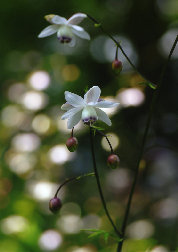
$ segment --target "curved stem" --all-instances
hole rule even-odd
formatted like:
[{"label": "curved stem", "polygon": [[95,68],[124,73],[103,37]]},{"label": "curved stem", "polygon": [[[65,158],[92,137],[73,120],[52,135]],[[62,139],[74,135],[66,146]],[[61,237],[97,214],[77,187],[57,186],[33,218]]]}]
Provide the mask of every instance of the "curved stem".
[{"label": "curved stem", "polygon": [[[125,231],[129,214],[131,206],[131,204],[134,192],[138,177],[139,169],[140,162],[142,157],[145,145],[145,144],[149,129],[153,114],[155,108],[157,103],[157,100],[161,86],[163,82],[164,77],[166,72],[167,67],[172,55],[178,41],[178,34],[171,49],[168,57],[162,72],[161,74],[159,83],[157,88],[155,91],[151,102],[150,109],[148,116],[142,141],[140,151],[136,165],[134,177],[133,182],[129,196],[127,205],[123,222],[121,231],[124,238],[125,234]],[[121,241],[120,241],[118,245],[117,252],[123,251],[122,250],[123,240]]]},{"label": "curved stem", "polygon": [[90,176],[95,176],[95,175],[93,172],[91,173],[84,174],[79,176],[66,179],[59,187],[56,192],[54,197],[57,197],[57,195],[60,189],[66,184],[75,180],[80,180],[82,178]]},{"label": "curved stem", "polygon": [[96,179],[99,192],[101,200],[102,203],[106,214],[117,235],[119,236],[117,237],[122,237],[121,233],[120,232],[117,228],[112,219],[108,211],[105,200],[103,194],[100,182],[100,180],[96,164],[96,162],[94,148],[93,136],[92,131],[92,127],[90,127],[90,134],[91,150],[93,162],[94,171]]},{"label": "curved stem", "polygon": [[95,129],[99,134],[105,137],[107,141],[109,146],[110,146],[111,152],[112,155],[114,153],[111,143],[108,138],[107,135],[104,134],[104,133],[97,129]]},{"label": "curved stem", "polygon": [[99,27],[103,33],[104,33],[114,42],[117,47],[118,48],[120,49],[122,53],[133,68],[136,72],[138,72],[139,75],[148,82],[152,84],[154,86],[156,86],[156,84],[147,79],[137,68],[130,59],[127,55],[119,42],[110,34],[106,31],[104,29],[101,24],[102,23],[100,23],[94,18],[88,14],[87,13],[88,18],[94,22],[96,25],[97,23],[97,27]]}]

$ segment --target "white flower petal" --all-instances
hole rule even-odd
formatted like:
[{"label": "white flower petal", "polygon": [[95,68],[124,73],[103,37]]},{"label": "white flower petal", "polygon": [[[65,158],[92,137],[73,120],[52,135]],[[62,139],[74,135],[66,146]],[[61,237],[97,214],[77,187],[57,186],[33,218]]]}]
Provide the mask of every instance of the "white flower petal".
[{"label": "white flower petal", "polygon": [[68,103],[74,107],[81,107],[82,105],[82,108],[85,104],[83,98],[80,96],[75,94],[68,91],[65,91],[65,98]]},{"label": "white flower petal", "polygon": [[104,108],[109,108],[114,107],[119,105],[119,103],[111,102],[112,101],[108,101],[102,100],[104,101],[97,102],[95,105],[95,107]]},{"label": "white flower petal", "polygon": [[58,26],[56,25],[51,25],[47,27],[41,31],[41,32],[38,36],[38,38],[41,38],[49,36],[57,32],[58,28]]},{"label": "white flower petal", "polygon": [[81,118],[82,110],[81,110],[74,115],[68,119],[67,123],[67,127],[68,129],[72,129],[77,123],[78,125],[78,121],[79,122]]},{"label": "white flower petal", "polygon": [[83,39],[91,40],[90,39],[90,35],[81,27],[76,25],[72,25],[71,28],[72,28],[72,32],[79,37]]},{"label": "white flower petal", "polygon": [[73,107],[73,106],[68,103],[66,103],[62,105],[61,108],[62,110],[66,110],[67,111],[75,107]]},{"label": "white flower petal", "polygon": [[95,108],[98,118],[98,120],[100,120],[107,124],[109,126],[113,125],[112,124],[111,121],[105,112],[99,109],[100,108]]},{"label": "white flower petal", "polygon": [[77,13],[75,14],[68,19],[68,24],[76,25],[80,23],[83,19],[87,17],[87,15],[82,13]]},{"label": "white flower petal", "polygon": [[65,113],[63,114],[61,118],[62,120],[72,117],[78,112],[82,110],[82,108],[78,107],[77,108],[73,108],[69,110]]},{"label": "white flower petal", "polygon": [[60,25],[61,24],[67,24],[67,19],[63,17],[56,15],[51,19],[51,21],[52,23]]},{"label": "white flower petal", "polygon": [[87,104],[91,105],[95,105],[97,103],[100,96],[101,92],[100,88],[97,86],[93,86],[93,87],[89,89],[89,90],[84,96],[84,100]]}]

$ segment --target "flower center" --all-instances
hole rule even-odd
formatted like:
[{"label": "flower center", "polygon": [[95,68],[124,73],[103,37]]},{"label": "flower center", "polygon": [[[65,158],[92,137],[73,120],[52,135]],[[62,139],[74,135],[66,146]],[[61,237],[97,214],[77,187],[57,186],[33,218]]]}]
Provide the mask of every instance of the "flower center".
[{"label": "flower center", "polygon": [[69,43],[72,39],[72,38],[65,36],[61,36],[57,38],[59,39],[58,40],[62,43]]},{"label": "flower center", "polygon": [[72,38],[72,33],[69,27],[65,26],[63,26],[58,30],[57,37],[58,35],[58,40],[62,43],[67,43],[71,42]]},{"label": "flower center", "polygon": [[96,112],[94,108],[90,106],[88,106],[84,108],[82,112],[82,122],[83,120],[84,124],[88,124],[89,125],[94,123],[98,118]]}]

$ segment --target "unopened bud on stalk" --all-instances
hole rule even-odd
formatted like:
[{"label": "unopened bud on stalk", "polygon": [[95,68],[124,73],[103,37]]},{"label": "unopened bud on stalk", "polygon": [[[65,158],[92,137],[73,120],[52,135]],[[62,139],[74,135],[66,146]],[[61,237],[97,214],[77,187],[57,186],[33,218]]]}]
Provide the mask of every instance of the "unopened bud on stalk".
[{"label": "unopened bud on stalk", "polygon": [[61,200],[57,197],[56,196],[50,200],[49,203],[49,207],[50,211],[54,213],[55,214],[59,211],[62,206]]},{"label": "unopened bud on stalk", "polygon": [[115,169],[118,167],[120,161],[119,157],[115,154],[111,154],[111,156],[110,154],[107,160],[107,163],[110,168]]},{"label": "unopened bud on stalk", "polygon": [[112,68],[118,75],[122,70],[122,62],[117,59],[115,59],[112,63]]},{"label": "unopened bud on stalk", "polygon": [[68,149],[70,152],[74,152],[77,148],[78,144],[78,141],[76,137],[71,137],[66,141],[66,145]]}]

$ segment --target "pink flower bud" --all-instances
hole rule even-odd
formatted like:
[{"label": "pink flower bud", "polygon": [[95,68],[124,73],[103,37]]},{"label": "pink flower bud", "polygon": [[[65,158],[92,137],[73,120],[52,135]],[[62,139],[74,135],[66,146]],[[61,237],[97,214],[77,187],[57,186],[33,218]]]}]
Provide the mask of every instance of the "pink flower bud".
[{"label": "pink flower bud", "polygon": [[70,152],[74,152],[76,149],[78,145],[78,141],[77,138],[73,137],[71,137],[66,141],[66,145],[68,149]]},{"label": "pink flower bud", "polygon": [[112,68],[118,75],[122,70],[122,62],[116,59],[112,62]]},{"label": "pink flower bud", "polygon": [[120,161],[119,157],[115,154],[111,154],[111,156],[110,154],[107,160],[107,163],[110,168],[115,169],[118,167]]},{"label": "pink flower bud", "polygon": [[62,206],[61,200],[57,197],[52,198],[49,202],[49,207],[50,211],[54,213],[55,214],[59,211]]}]

